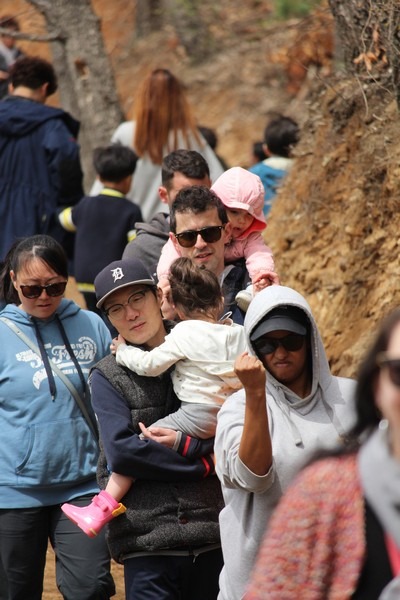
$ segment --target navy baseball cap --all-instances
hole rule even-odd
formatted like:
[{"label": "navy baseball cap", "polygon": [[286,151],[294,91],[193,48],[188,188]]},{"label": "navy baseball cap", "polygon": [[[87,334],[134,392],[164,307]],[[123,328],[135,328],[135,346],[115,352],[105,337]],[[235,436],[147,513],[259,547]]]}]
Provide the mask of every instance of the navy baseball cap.
[{"label": "navy baseball cap", "polygon": [[155,281],[143,263],[137,259],[122,259],[111,263],[98,273],[94,281],[95,290],[97,302],[97,308],[102,308],[105,300],[114,292],[127,286],[142,284],[156,287]]}]

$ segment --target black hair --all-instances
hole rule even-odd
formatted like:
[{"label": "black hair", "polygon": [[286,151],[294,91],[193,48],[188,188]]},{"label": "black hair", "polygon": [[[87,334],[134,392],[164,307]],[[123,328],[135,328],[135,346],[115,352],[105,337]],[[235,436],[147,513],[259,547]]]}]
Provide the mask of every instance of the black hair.
[{"label": "black hair", "polygon": [[266,159],[267,157],[264,150],[263,146],[263,142],[257,141],[259,142],[254,142],[253,145],[252,149],[254,157],[260,162]]},{"label": "black hair", "polygon": [[39,258],[49,266],[53,271],[68,280],[68,259],[61,245],[53,238],[47,235],[35,235],[18,240],[11,246],[1,266],[0,279],[0,298],[5,300],[8,303],[19,303],[19,298],[11,279],[10,271],[14,271],[15,275],[29,262],[35,258]]},{"label": "black hair", "polygon": [[201,180],[210,176],[209,166],[203,156],[199,153],[197,151],[184,149],[179,149],[170,153],[163,158],[161,170],[161,175],[162,183],[168,190],[175,173],[181,173],[189,179],[197,179]]},{"label": "black hair", "polygon": [[134,151],[127,147],[117,143],[108,146],[95,148],[93,152],[93,164],[97,174],[105,181],[117,183],[134,173],[138,158]]},{"label": "black hair", "polygon": [[383,320],[375,339],[373,343],[362,362],[358,371],[356,392],[355,393],[355,404],[357,417],[357,421],[350,434],[356,438],[362,433],[370,431],[378,426],[381,416],[376,406],[375,391],[375,385],[380,369],[377,363],[377,358],[378,354],[387,350],[392,333],[396,326],[400,324],[400,309],[396,309]]},{"label": "black hair", "polygon": [[210,147],[214,150],[216,149],[218,142],[218,138],[216,133],[213,129],[203,126],[198,126],[198,129]]},{"label": "black hair", "polygon": [[43,84],[48,83],[47,92],[47,96],[52,95],[57,89],[57,77],[53,67],[49,62],[41,58],[33,56],[28,56],[19,59],[10,67],[10,81],[14,88],[21,86],[23,86],[33,90],[40,88]]},{"label": "black hair", "polygon": [[375,388],[380,369],[377,360],[379,354],[386,351],[393,331],[400,323],[400,309],[396,309],[384,318],[373,342],[358,369],[357,382],[354,399],[356,418],[355,424],[345,436],[340,444],[334,450],[320,450],[312,455],[308,464],[316,460],[328,457],[357,452],[363,440],[377,428],[382,417],[376,403]]},{"label": "black hair", "polygon": [[266,127],[264,133],[264,141],[271,153],[283,157],[289,157],[292,149],[299,141],[300,132],[298,124],[292,118],[280,115],[273,118]]},{"label": "black hair", "polygon": [[223,298],[220,284],[216,275],[204,267],[194,264],[190,258],[180,257],[173,262],[170,269],[169,280],[173,303],[189,316],[195,314],[196,312],[205,313],[215,310],[220,313],[223,306]]},{"label": "black hair", "polygon": [[176,213],[190,213],[199,214],[216,207],[221,223],[225,225],[228,221],[226,210],[224,205],[218,196],[210,189],[204,186],[188,186],[179,191],[172,205],[170,213],[170,230],[176,234]]},{"label": "black hair", "polygon": [[16,18],[12,16],[6,15],[1,17],[0,18],[0,27],[10,29],[14,31],[19,31],[20,29],[19,24]]}]

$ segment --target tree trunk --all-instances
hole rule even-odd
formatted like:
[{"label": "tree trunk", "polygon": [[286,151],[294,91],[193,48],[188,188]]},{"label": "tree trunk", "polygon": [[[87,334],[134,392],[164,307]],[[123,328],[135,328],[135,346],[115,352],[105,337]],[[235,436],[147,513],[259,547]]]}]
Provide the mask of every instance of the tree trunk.
[{"label": "tree trunk", "polygon": [[86,189],[92,184],[94,177],[92,162],[92,149],[97,146],[108,144],[112,133],[117,125],[123,120],[114,77],[110,62],[105,49],[98,19],[92,9],[90,0],[27,0],[44,15],[48,31],[56,30],[61,32],[64,39],[54,41],[51,45],[55,69],[58,76],[62,107],[82,122],[79,138]]},{"label": "tree trunk", "polygon": [[174,28],[178,38],[192,62],[196,64],[200,63],[206,59],[215,49],[215,41],[201,15],[202,0],[164,0],[165,12],[165,20]]},{"label": "tree trunk", "polygon": [[357,73],[361,74],[366,73],[371,76],[371,80],[383,79],[384,85],[388,79],[389,86],[393,86],[393,90],[400,109],[400,6],[398,0],[382,0],[374,2],[361,2],[357,0],[329,0],[329,4],[335,20],[338,34],[342,47],[342,54],[346,70],[353,74]]},{"label": "tree trunk", "polygon": [[152,32],[159,30],[162,27],[163,21],[162,0],[136,0],[135,25],[135,32],[138,37],[144,37]]}]

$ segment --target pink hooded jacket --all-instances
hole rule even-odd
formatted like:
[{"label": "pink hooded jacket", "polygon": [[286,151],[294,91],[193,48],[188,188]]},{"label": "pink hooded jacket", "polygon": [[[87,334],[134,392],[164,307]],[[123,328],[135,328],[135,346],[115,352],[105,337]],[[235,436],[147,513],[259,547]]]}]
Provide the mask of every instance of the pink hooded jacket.
[{"label": "pink hooded jacket", "polygon": [[[277,280],[272,251],[264,242],[261,233],[266,227],[266,222],[263,214],[264,196],[264,189],[260,177],[240,167],[233,167],[224,172],[216,181],[211,188],[227,208],[245,210],[254,217],[252,224],[240,237],[231,240],[225,247],[225,262],[228,263],[244,257],[246,261],[246,267],[253,282],[261,275],[269,276],[271,273],[273,282]],[[157,275],[159,280],[168,276],[170,265],[179,255],[170,239],[163,248],[157,268]]]}]

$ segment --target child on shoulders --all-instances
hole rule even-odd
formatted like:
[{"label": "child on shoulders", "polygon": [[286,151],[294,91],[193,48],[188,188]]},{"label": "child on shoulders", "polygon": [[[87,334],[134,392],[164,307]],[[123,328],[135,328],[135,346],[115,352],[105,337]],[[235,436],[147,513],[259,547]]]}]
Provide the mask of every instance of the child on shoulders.
[{"label": "child on shoulders", "polygon": [[[225,246],[225,263],[233,262],[238,259],[244,257],[246,262],[246,267],[251,279],[252,287],[238,294],[236,299],[240,308],[245,311],[254,294],[264,288],[272,284],[279,284],[279,278],[276,274],[272,250],[265,243],[261,234],[267,225],[263,212],[264,198],[264,190],[260,177],[240,167],[234,167],[224,172],[216,181],[211,188],[221,200],[226,208],[228,219],[232,227],[231,241]],[[157,274],[161,287],[163,287],[162,280],[168,277],[169,265],[179,256],[171,240],[169,240],[163,248],[157,270]]]}]

